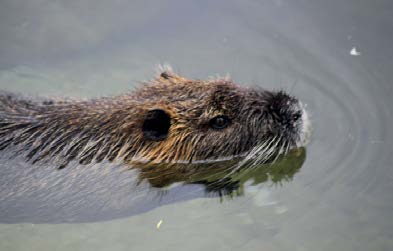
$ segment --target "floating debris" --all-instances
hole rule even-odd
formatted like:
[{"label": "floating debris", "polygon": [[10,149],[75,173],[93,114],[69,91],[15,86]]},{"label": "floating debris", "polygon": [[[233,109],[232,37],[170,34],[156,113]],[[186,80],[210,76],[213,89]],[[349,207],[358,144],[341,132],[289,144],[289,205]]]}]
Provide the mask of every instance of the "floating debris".
[{"label": "floating debris", "polygon": [[158,230],[163,222],[162,218],[157,224],[156,227]]},{"label": "floating debris", "polygon": [[362,54],[355,48],[357,47],[353,47],[350,52],[350,55],[355,56],[359,56]]},{"label": "floating debris", "polygon": [[278,215],[286,213],[288,210],[288,208],[284,206],[279,206],[275,208],[276,215],[277,213]]}]

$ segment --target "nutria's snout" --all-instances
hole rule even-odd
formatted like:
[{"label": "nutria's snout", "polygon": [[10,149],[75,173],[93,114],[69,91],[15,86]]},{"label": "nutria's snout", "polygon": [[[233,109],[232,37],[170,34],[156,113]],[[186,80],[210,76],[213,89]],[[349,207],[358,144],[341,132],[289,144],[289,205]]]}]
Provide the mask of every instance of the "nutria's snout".
[{"label": "nutria's snout", "polygon": [[292,145],[298,147],[305,146],[308,142],[310,136],[311,124],[309,120],[307,112],[304,105],[297,99],[289,95],[282,91],[272,94],[267,103],[267,108],[265,112],[266,119],[270,121],[271,125],[271,130],[273,134],[283,138],[287,140]]}]

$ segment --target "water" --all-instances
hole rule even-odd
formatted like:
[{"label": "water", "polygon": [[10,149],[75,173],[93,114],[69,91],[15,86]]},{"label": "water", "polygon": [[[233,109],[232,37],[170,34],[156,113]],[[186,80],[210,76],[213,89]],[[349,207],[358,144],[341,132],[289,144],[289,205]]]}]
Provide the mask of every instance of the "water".
[{"label": "water", "polygon": [[[280,0],[272,1],[136,1],[131,4],[125,1],[72,3],[65,1],[37,1],[24,2],[18,1],[3,1],[0,5],[0,88],[32,95],[63,95],[88,97],[121,93],[136,86],[137,81],[149,79],[153,76],[155,64],[169,62],[179,72],[190,77],[200,78],[229,73],[235,81],[246,84],[255,84],[271,89],[286,89],[306,103],[311,114],[314,129],[312,141],[307,148],[307,157],[303,166],[291,181],[276,185],[265,183],[256,185],[246,184],[243,196],[221,202],[216,198],[202,196],[163,205],[142,213],[106,221],[69,224],[0,224],[0,250],[29,250],[33,249],[68,250],[237,250],[393,250],[393,206],[392,133],[390,129],[392,123],[393,53],[391,42],[393,38],[393,4],[389,1],[299,1]],[[356,56],[350,53],[355,46],[360,55]],[[162,223],[157,230],[157,224],[161,219]]]}]

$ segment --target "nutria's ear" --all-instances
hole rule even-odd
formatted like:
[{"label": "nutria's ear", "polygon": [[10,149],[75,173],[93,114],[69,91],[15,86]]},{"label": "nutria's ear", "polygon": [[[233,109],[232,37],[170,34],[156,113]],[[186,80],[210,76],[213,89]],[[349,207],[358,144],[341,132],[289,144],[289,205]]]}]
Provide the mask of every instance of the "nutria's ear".
[{"label": "nutria's ear", "polygon": [[155,141],[160,141],[166,138],[168,135],[169,130],[171,123],[169,114],[165,111],[161,109],[152,109],[154,110],[149,110],[146,114],[145,119],[142,126],[143,135],[145,139]]},{"label": "nutria's ear", "polygon": [[186,78],[175,73],[170,66],[164,65],[166,66],[159,66],[158,72],[158,76],[156,78],[157,82],[162,83],[169,83],[174,84],[179,83],[183,83],[190,80]]},{"label": "nutria's ear", "polygon": [[190,80],[177,74],[171,71],[164,71],[160,73],[158,79],[159,82],[170,82],[174,84],[179,83],[183,83],[187,81],[189,81]]}]

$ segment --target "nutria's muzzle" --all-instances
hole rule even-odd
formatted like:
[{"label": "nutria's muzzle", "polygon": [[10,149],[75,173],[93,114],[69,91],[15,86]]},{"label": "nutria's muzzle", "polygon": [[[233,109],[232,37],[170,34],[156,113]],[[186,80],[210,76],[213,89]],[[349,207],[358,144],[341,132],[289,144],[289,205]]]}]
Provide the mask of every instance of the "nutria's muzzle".
[{"label": "nutria's muzzle", "polygon": [[269,100],[267,106],[265,113],[266,119],[273,121],[272,124],[275,127],[271,128],[273,134],[286,139],[293,145],[297,147],[304,146],[308,141],[310,136],[311,124],[309,120],[307,112],[304,105],[297,99],[281,91],[272,95]]}]

